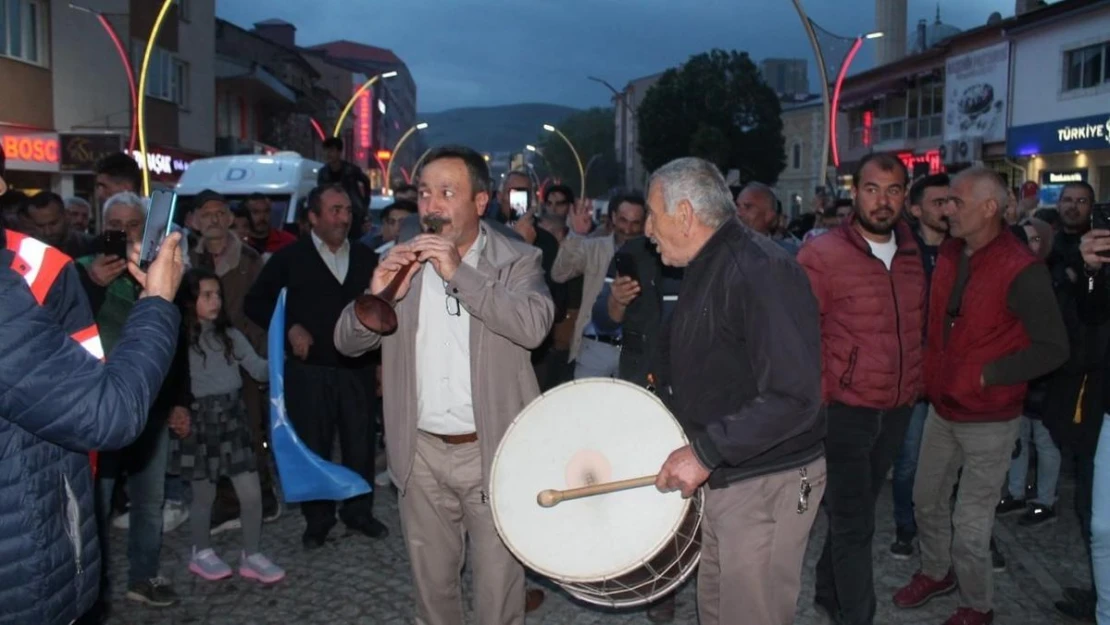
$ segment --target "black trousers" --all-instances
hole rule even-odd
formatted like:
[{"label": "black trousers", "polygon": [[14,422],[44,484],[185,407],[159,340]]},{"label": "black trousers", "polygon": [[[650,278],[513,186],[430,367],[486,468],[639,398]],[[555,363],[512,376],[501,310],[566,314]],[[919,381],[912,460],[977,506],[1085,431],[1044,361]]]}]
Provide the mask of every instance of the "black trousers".
[{"label": "black trousers", "polygon": [[[376,435],[376,418],[372,413],[373,369],[349,369],[308,365],[289,358],[285,367],[285,397],[289,418],[297,434],[311,451],[325,459],[331,459],[336,433],[338,432],[342,465],[349,468],[373,485]],[[336,503],[332,501],[303,502],[301,507],[309,533],[325,533],[336,524]],[[344,501],[338,515],[348,527],[361,525],[372,517],[372,493]]]},{"label": "black trousers", "polygon": [[902,445],[913,406],[882,410],[834,404],[828,406],[826,449],[827,481],[823,502],[829,521],[828,532],[821,557],[816,568],[816,597],[839,607],[840,625],[870,625],[874,620],[876,601],[873,578],[872,543],[874,534],[876,501],[894,458]]}]

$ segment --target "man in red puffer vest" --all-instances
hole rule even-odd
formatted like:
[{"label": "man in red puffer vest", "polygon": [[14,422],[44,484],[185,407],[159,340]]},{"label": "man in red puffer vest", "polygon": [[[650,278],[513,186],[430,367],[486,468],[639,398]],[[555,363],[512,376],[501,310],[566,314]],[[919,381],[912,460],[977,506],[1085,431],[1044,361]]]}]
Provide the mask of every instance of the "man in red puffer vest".
[{"label": "man in red puffer vest", "polygon": [[[992,569],[989,545],[996,505],[1011,459],[1028,381],[1048,373],[1064,363],[1068,356],[1068,337],[1054,296],[1049,271],[1008,229],[1001,214],[1008,201],[1008,187],[994,171],[974,167],[953,178],[946,210],[951,238],[941,246],[931,288],[925,366],[926,394],[931,406],[924,426],[914,490],[915,512],[921,555],[921,570],[893,597],[897,607],[912,608],[960,588],[959,608],[945,625],[986,625],[992,623]],[[958,478],[960,484],[955,511],[951,511],[950,496]]]},{"label": "man in red puffer vest", "polygon": [[804,244],[797,258],[808,275],[821,310],[822,389],[827,411],[826,459],[828,475],[824,501],[831,520],[822,555],[817,565],[816,603],[829,612],[835,622],[845,625],[872,625],[876,609],[871,553],[876,501],[886,475],[904,438],[913,406],[921,395],[925,296],[925,276],[919,248],[909,226],[902,219],[909,174],[901,160],[889,154],[869,154],[859,164],[853,183],[854,212],[845,224]]}]

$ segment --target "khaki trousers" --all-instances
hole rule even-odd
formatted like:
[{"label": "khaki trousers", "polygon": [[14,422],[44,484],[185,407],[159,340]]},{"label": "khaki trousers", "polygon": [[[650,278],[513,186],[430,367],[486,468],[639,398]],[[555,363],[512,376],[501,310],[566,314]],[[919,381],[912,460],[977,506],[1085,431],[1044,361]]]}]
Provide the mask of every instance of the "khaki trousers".
[{"label": "khaki trousers", "polygon": [[[1006,477],[1020,424],[1019,418],[1001,422],[958,423],[942,419],[931,405],[924,427],[914,489],[915,516],[921,553],[921,572],[938,581],[954,570],[959,584],[959,605],[983,612],[991,610],[993,603],[993,573],[989,546],[999,494]],[[949,500],[959,479],[954,512]]]},{"label": "khaki trousers", "polygon": [[802,514],[798,514],[800,470],[795,469],[742,481],[722,489],[705,489],[705,509],[702,521],[702,545],[697,587],[699,625],[789,625],[794,622],[803,562],[810,532],[826,485],[826,465],[823,457],[805,466],[811,489],[808,499],[808,509]]},{"label": "khaki trousers", "polygon": [[465,621],[460,577],[465,558],[466,537],[470,539],[473,576],[475,617],[479,625],[523,625],[525,590],[523,567],[506,548],[496,531],[487,497],[484,495],[480,449],[478,443],[450,445],[431,435],[422,432],[417,435],[414,465],[404,493],[399,500],[403,533],[412,568],[418,625],[462,625]]}]

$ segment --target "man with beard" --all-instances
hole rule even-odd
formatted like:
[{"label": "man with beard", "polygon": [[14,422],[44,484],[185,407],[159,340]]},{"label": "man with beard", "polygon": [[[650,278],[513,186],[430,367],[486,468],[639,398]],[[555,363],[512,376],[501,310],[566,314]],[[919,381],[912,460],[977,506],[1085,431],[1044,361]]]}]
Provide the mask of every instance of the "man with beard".
[{"label": "man with beard", "polygon": [[909,174],[901,160],[888,153],[874,153],[862,159],[853,178],[854,212],[844,224],[803,246],[797,258],[808,274],[821,314],[823,400],[828,409],[826,446],[828,479],[824,502],[830,521],[824,549],[817,566],[816,603],[830,613],[834,621],[846,625],[870,625],[874,620],[876,603],[873,580],[872,555],[876,500],[894,457],[903,441],[913,406],[921,394],[923,355],[922,335],[925,319],[925,278],[920,251],[909,226],[901,219]]},{"label": "man with beard", "polygon": [[249,219],[249,245],[261,255],[270,255],[295,242],[296,236],[272,226],[272,209],[271,200],[266,196],[260,193],[254,193],[248,197],[244,203]]},{"label": "man with beard", "polygon": [[61,197],[51,192],[43,191],[30,198],[30,202],[22,207],[25,212],[23,216],[31,227],[30,234],[39,240],[63,252],[72,258],[79,258],[89,253],[92,242],[89,236],[71,227],[65,213],[64,203]]},{"label": "man with beard", "polygon": [[354,243],[363,235],[362,225],[368,218],[367,212],[369,207],[372,186],[368,177],[358,166],[342,158],[344,147],[342,139],[335,137],[330,137],[323,142],[326,166],[319,168],[317,185],[337,184],[346,189],[352,204],[351,227],[347,237]]},{"label": "man with beard", "polygon": [[[890,554],[896,559],[908,559],[914,552],[913,541],[916,535],[916,525],[914,521],[912,495],[921,436],[928,407],[927,402],[921,401],[914,406],[907,430],[893,467],[892,495],[896,528],[896,541],[890,546]],[[935,266],[940,244],[947,238],[948,224],[944,217],[944,211],[948,196],[949,178],[947,174],[941,173],[924,177],[915,182],[909,191],[909,211],[918,224],[913,233],[920,249],[925,277],[927,310],[930,279]]]},{"label": "man with beard", "polygon": [[[915,512],[921,555],[921,569],[892,598],[899,608],[915,608],[942,594],[959,590],[958,608],[945,625],[988,625],[993,622],[993,583],[989,545],[995,510],[1018,432],[1028,381],[1050,372],[1068,360],[1068,338],[1053,292],[1047,268],[1010,231],[1002,217],[1009,198],[1006,185],[997,173],[979,166],[962,172],[952,180],[945,211],[952,238],[941,246],[931,284],[924,380],[930,407],[924,428],[914,490]],[[954,511],[950,502],[957,479],[960,483]]]},{"label": "man with beard", "polygon": [[589,237],[581,235],[593,224],[588,203],[582,203],[574,207],[571,218],[575,234],[568,236],[560,248],[551,272],[552,278],[559,283],[565,283],[582,276],[581,302],[589,303],[579,309],[568,355],[568,362],[576,362],[574,377],[578,379],[592,377],[617,377],[621,350],[620,332],[605,332],[591,321],[592,306],[606,281],[617,277],[609,274],[609,266],[615,252],[631,239],[642,235],[647,203],[641,193],[625,192],[610,198],[608,211],[613,228],[613,235],[601,237]]}]

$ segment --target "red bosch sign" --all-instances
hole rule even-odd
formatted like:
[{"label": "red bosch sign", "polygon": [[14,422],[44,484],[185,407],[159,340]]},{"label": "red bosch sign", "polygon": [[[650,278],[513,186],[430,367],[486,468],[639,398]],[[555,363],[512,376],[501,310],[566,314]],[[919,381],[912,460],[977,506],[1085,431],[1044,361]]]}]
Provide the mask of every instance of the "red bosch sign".
[{"label": "red bosch sign", "polygon": [[60,162],[59,138],[55,134],[42,134],[8,135],[0,135],[0,144],[3,148],[9,167],[13,169],[19,169],[21,164],[53,165],[55,170]]},{"label": "red bosch sign", "polygon": [[27,171],[56,172],[60,171],[61,153],[60,139],[58,133],[5,126],[0,123],[0,147],[4,151],[7,169],[15,171]]}]

